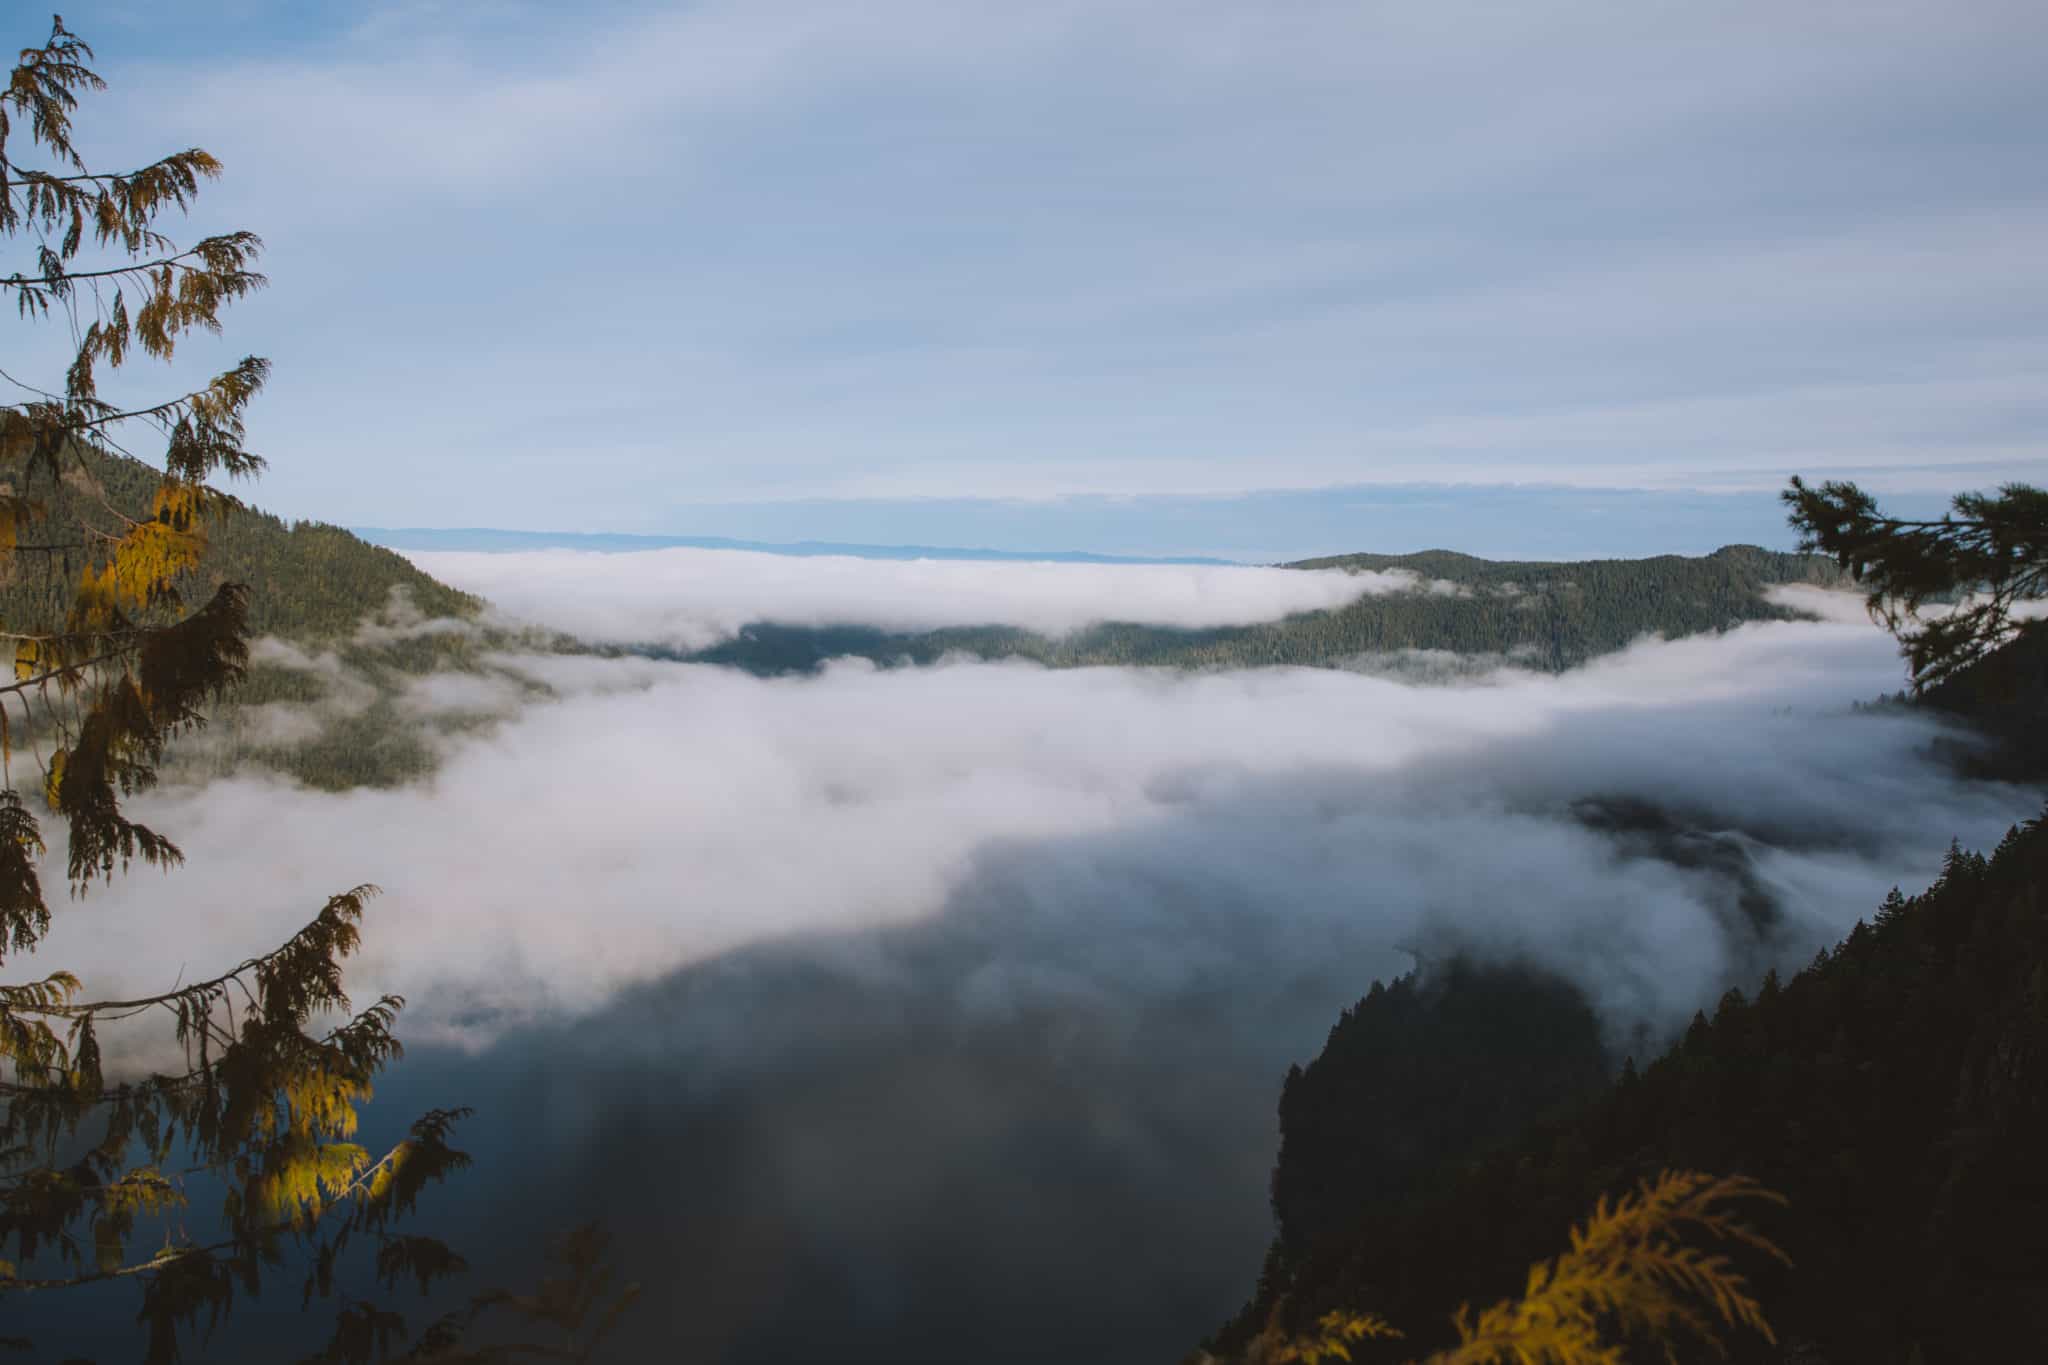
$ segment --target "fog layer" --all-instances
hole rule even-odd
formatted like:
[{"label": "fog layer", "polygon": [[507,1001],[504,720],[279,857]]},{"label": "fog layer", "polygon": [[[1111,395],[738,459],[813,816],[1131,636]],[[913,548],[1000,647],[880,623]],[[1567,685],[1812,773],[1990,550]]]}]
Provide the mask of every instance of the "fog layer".
[{"label": "fog layer", "polygon": [[1008,625],[1054,636],[1106,620],[1192,628],[1249,624],[1342,605],[1369,593],[1407,591],[1423,586],[1411,575],[1205,565],[1143,565],[945,560],[876,560],[842,556],[795,557],[746,551],[672,548],[615,553],[567,550],[504,552],[411,551],[407,557],[440,580],[487,597],[502,613],[595,642],[692,650],[713,644],[752,622],[769,621],[796,626],[865,625],[904,632],[954,626]]},{"label": "fog layer", "polygon": [[[1423,932],[1539,957],[1587,985],[1621,1025],[1668,1024],[1723,981],[1808,952],[1867,912],[1890,884],[1924,882],[1952,837],[1983,843],[2031,808],[2031,794],[1955,782],[1928,756],[1939,732],[1922,717],[1851,711],[1851,702],[1898,686],[1891,641],[1864,623],[1751,624],[1720,637],[1646,643],[1561,678],[1506,671],[1455,687],[1418,687],[1355,673],[1303,670],[1202,674],[965,663],[908,671],[839,663],[815,678],[761,680],[727,669],[645,660],[509,657],[499,663],[553,688],[555,700],[525,703],[502,679],[434,678],[417,686],[414,707],[501,708],[497,729],[453,740],[437,777],[413,787],[326,795],[255,777],[160,793],[142,804],[191,856],[177,876],[120,882],[60,915],[48,955],[86,973],[97,989],[142,987],[137,964],[238,957],[279,938],[331,892],[367,880],[384,886],[358,974],[366,989],[399,989],[415,1000],[411,1029],[486,1038],[505,1021],[601,1005],[619,988],[743,946],[795,933],[906,923],[940,912],[998,858],[1014,859],[1040,900],[1098,939],[1184,888],[1234,888],[1271,934],[1292,933],[1308,908],[1411,948]],[[1649,803],[1700,832],[1742,840],[1776,907],[1768,925],[1731,922],[1718,877],[1627,852],[1584,804]],[[1148,954],[1148,971],[1176,970],[1170,934]]]}]

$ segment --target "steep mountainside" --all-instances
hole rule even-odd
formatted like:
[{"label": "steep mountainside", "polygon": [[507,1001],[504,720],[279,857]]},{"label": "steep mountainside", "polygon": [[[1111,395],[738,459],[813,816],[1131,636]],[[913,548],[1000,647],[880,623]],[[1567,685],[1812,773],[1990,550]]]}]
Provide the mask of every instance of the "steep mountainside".
[{"label": "steep mountainside", "polygon": [[1841,584],[1844,576],[1828,560],[1732,545],[1707,556],[1554,563],[1500,563],[1442,551],[1403,556],[1352,555],[1288,567],[1412,572],[1422,585],[1416,591],[1366,597],[1346,607],[1253,626],[1190,630],[1108,623],[1056,640],[1001,626],[900,633],[855,627],[806,628],[764,623],[690,657],[767,674],[807,671],[836,655],[856,654],[884,664],[928,663],[949,654],[1030,658],[1054,667],[1133,664],[1187,667],[1348,666],[1364,657],[1424,651],[1504,657],[1532,667],[1563,671],[1652,633],[1675,637],[1721,630],[1746,621],[1792,619],[1797,613],[1766,600],[1769,587],[1788,583]]}]

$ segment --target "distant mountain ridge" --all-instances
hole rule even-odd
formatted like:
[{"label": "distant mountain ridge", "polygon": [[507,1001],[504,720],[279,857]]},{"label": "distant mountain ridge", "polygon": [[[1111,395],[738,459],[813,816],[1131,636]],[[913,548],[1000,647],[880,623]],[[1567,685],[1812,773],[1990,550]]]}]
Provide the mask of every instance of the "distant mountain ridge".
[{"label": "distant mountain ridge", "polygon": [[1356,572],[1410,571],[1423,577],[1479,586],[1546,583],[1570,576],[1605,577],[1679,565],[1717,564],[1769,583],[1810,582],[1828,586],[1847,585],[1847,575],[1823,556],[1771,550],[1748,544],[1727,544],[1703,556],[1664,555],[1638,558],[1599,558],[1552,560],[1493,560],[1443,548],[1403,554],[1350,553],[1291,561],[1284,567],[1308,570],[1341,569]]},{"label": "distant mountain ridge", "polygon": [[1360,554],[1297,562],[1288,568],[1410,573],[1417,579],[1415,591],[1367,595],[1344,607],[1248,626],[1184,629],[1114,621],[1054,639],[999,624],[902,633],[859,625],[793,626],[768,620],[749,625],[728,641],[680,657],[774,675],[813,671],[832,657],[859,656],[883,665],[928,664],[949,656],[1029,659],[1051,667],[1127,665],[1193,668],[1269,667],[1378,667],[1407,655],[1484,657],[1547,671],[1564,671],[1652,634],[1673,638],[1719,631],[1750,621],[1801,619],[1802,613],[1771,601],[1768,589],[1784,584],[1845,585],[1846,577],[1827,559],[1731,545],[1706,556],[1547,562],[1491,561],[1443,550],[1407,555]]}]

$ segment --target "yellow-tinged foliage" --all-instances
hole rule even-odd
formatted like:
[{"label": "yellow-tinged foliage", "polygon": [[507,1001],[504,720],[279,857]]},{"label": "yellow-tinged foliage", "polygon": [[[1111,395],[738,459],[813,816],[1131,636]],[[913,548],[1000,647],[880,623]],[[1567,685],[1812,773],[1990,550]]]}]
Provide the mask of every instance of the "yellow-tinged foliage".
[{"label": "yellow-tinged foliage", "polygon": [[150,517],[132,524],[111,546],[102,563],[84,567],[68,627],[75,634],[113,633],[130,619],[126,614],[177,602],[176,579],[202,562],[208,544],[202,518],[207,503],[204,489],[167,478],[156,492]]},{"label": "yellow-tinged foliage", "polygon": [[59,748],[52,752],[46,764],[43,788],[46,803],[52,811],[62,811],[61,791],[67,755],[65,749]]},{"label": "yellow-tinged foliage", "polygon": [[1404,1334],[1376,1314],[1332,1311],[1318,1320],[1318,1335],[1293,1341],[1281,1346],[1271,1358],[1277,1362],[1301,1362],[1305,1365],[1316,1365],[1325,1359],[1352,1360],[1350,1347],[1359,1341],[1374,1339],[1400,1339]]},{"label": "yellow-tinged foliage", "polygon": [[[195,611],[187,611],[176,585],[206,558],[208,518],[234,504],[204,481],[255,471],[262,461],[243,448],[243,414],[269,374],[267,362],[251,356],[188,392],[145,406],[118,406],[99,395],[100,379],[140,353],[165,360],[186,331],[220,331],[222,308],[264,282],[251,268],[261,243],[246,231],[208,237],[181,248],[153,226],[160,214],[183,210],[220,164],[202,150],[187,149],[130,172],[95,173],[72,141],[79,92],[104,88],[87,64],[92,51],[58,20],[46,44],[22,51],[0,94],[0,236],[33,241],[33,266],[0,276],[27,322],[61,314],[75,347],[61,381],[37,386],[9,374],[20,400],[0,405],[0,564],[12,594],[0,634],[14,641],[14,681],[0,690],[0,707],[18,707],[20,722],[0,718],[0,771],[11,780],[14,724],[46,741],[61,760],[44,766],[45,797],[70,826],[69,872],[75,891],[137,855],[165,867],[179,860],[173,844],[121,815],[120,799],[152,784],[167,739],[201,721],[197,704],[237,678],[246,657],[245,589],[227,584]],[[19,851],[40,839],[31,817],[9,811],[0,852],[0,952],[25,950],[39,937],[48,917],[38,882],[15,871]],[[99,493],[98,469],[125,456],[127,432],[153,429],[164,445],[158,483],[144,515],[120,515]],[[114,517],[112,526],[74,510],[55,520],[41,491],[73,508],[87,494]]]},{"label": "yellow-tinged foliage", "polygon": [[1432,1365],[1483,1365],[1487,1362],[1556,1362],[1560,1365],[1616,1365],[1624,1359],[1621,1346],[1607,1339],[1604,1331],[1641,1332],[1661,1341],[1686,1336],[1719,1348],[1718,1328],[1739,1326],[1776,1340],[1745,1279],[1726,1255],[1686,1244],[1688,1230],[1785,1260],[1783,1252],[1728,1211],[1729,1205],[1746,1201],[1783,1201],[1744,1177],[1713,1177],[1694,1172],[1667,1172],[1610,1204],[1603,1197],[1585,1227],[1572,1229],[1569,1249],[1562,1257],[1532,1266],[1522,1298],[1500,1302],[1474,1315],[1462,1309],[1457,1318],[1460,1346],[1432,1358]]},{"label": "yellow-tinged foliage", "polygon": [[[192,390],[140,407],[102,397],[101,383],[139,355],[168,360],[189,331],[219,332],[224,307],[265,283],[252,268],[262,244],[251,232],[220,233],[180,247],[156,228],[222,169],[204,150],[186,149],[131,171],[93,172],[72,141],[79,93],[101,90],[88,47],[58,21],[44,45],[23,50],[0,91],[0,240],[23,243],[33,260],[0,277],[26,323],[54,320],[73,340],[69,366],[37,387],[10,373],[0,403],[0,562],[15,672],[0,697],[0,959],[33,951],[51,923],[36,867],[45,842],[10,768],[17,749],[36,755],[45,802],[68,829],[67,876],[75,895],[140,859],[168,869],[183,859],[170,839],[127,817],[124,800],[154,784],[167,747],[243,676],[248,658],[248,587],[204,577],[211,528],[239,505],[206,481],[256,472],[264,462],[244,447],[244,412],[268,378],[268,361],[250,356]],[[0,991],[0,1246],[0,1296],[135,1276],[151,1362],[177,1358],[180,1332],[257,1289],[286,1237],[303,1241],[315,1266],[306,1294],[332,1292],[333,1261],[355,1235],[394,1244],[390,1228],[426,1187],[468,1162],[448,1141],[462,1110],[435,1110],[416,1122],[405,1142],[379,1160],[353,1139],[377,1074],[398,1057],[396,996],[355,1012],[343,987],[342,961],[357,950],[368,886],[334,897],[287,943],[208,979],[128,1000],[83,1000],[78,980],[62,972]],[[100,1027],[156,1021],[184,1053],[174,1073],[110,1081],[101,1068]],[[212,1244],[177,1239],[138,1254],[135,1221],[181,1207],[206,1180],[221,1191]],[[421,1282],[461,1267],[459,1258],[421,1237],[397,1259]],[[128,449],[137,432],[162,443],[149,497],[108,495],[145,467]],[[356,1342],[389,1342],[388,1316],[352,1308]],[[197,582],[211,595],[191,607],[178,590]]]},{"label": "yellow-tinged foliage", "polygon": [[[1669,1351],[1684,1340],[1722,1350],[1721,1329],[1740,1327],[1776,1341],[1761,1307],[1728,1254],[1691,1244],[1688,1237],[1702,1237],[1789,1264],[1782,1251],[1733,1212],[1730,1206],[1756,1202],[1783,1203],[1783,1198],[1742,1176],[1717,1177],[1690,1171],[1668,1171],[1610,1203],[1604,1196],[1584,1225],[1571,1229],[1566,1253],[1530,1267],[1523,1294],[1474,1313],[1466,1306],[1453,1318],[1460,1343],[1428,1357],[1422,1365],[1626,1365],[1630,1342],[1648,1340]],[[1377,1315],[1336,1312],[1322,1317],[1317,1336],[1278,1343],[1266,1356],[1273,1361],[1349,1360],[1354,1341],[1400,1336]]]}]

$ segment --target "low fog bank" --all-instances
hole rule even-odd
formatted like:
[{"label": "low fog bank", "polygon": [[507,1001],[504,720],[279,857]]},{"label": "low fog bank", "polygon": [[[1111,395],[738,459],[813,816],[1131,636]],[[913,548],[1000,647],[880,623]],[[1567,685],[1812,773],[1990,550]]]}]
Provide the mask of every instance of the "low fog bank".
[{"label": "low fog bank", "polygon": [[757,622],[814,627],[857,625],[904,632],[1000,624],[1054,637],[1106,621],[1189,628],[1247,625],[1345,605],[1365,595],[1418,590],[1426,587],[1414,574],[1292,570],[1246,566],[866,559],[843,556],[798,558],[750,551],[672,548],[618,553],[565,550],[506,552],[409,551],[406,556],[424,571],[458,588],[484,596],[507,620],[559,630],[595,644],[662,647],[682,652],[706,648]]},{"label": "low fog bank", "polygon": [[[1853,625],[1871,624],[1873,617],[1867,599],[1861,591],[1825,588],[1809,584],[1777,584],[1764,589],[1766,600],[1820,620]],[[2048,601],[2023,601],[2011,605],[2010,616],[2015,622],[2048,618]],[[1924,618],[1939,618],[1956,607],[1937,601],[1923,604],[1919,614]],[[1967,605],[1983,599],[1965,596],[1960,605]]]}]

